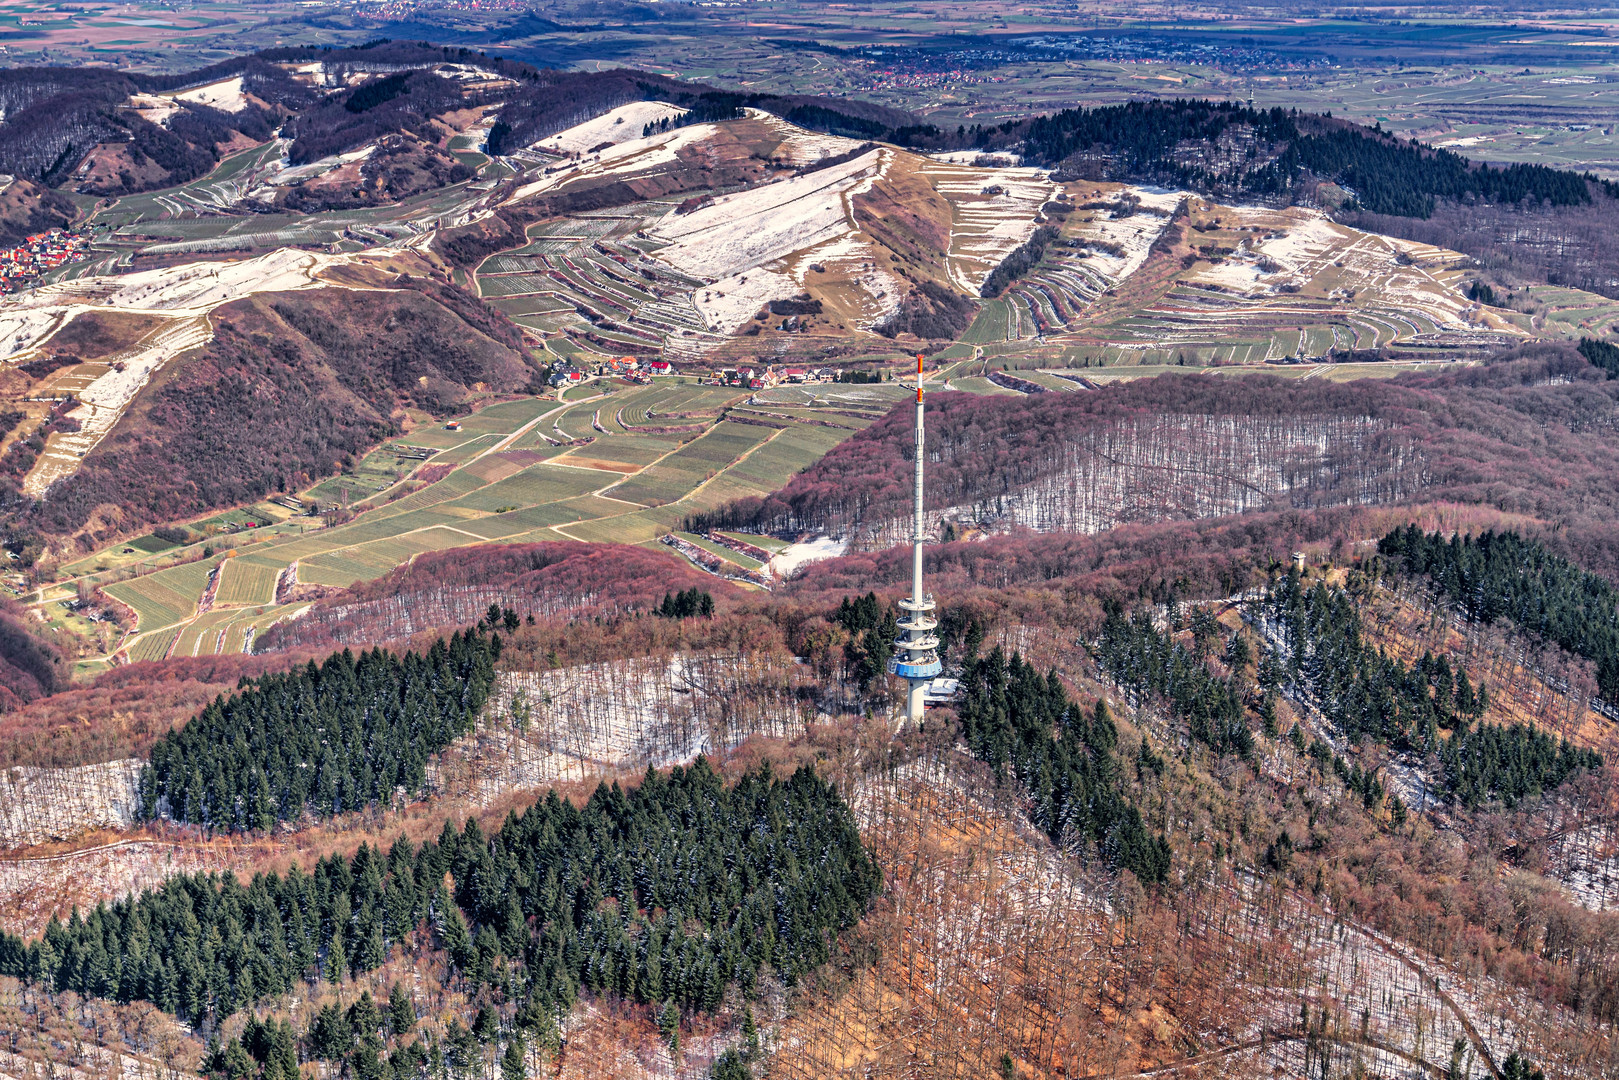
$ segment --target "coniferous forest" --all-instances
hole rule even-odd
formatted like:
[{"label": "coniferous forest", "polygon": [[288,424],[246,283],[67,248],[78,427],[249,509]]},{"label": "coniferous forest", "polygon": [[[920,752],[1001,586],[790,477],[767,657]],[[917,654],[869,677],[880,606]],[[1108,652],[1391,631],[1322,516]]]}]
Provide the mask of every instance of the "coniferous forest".
[{"label": "coniferous forest", "polygon": [[1278,647],[1261,668],[1261,681],[1315,707],[1333,731],[1353,745],[1367,739],[1388,745],[1401,753],[1438,755],[1448,795],[1470,809],[1496,799],[1512,807],[1524,798],[1555,788],[1577,770],[1601,768],[1602,756],[1524,725],[1503,726],[1478,723],[1488,705],[1488,688],[1473,686],[1464,671],[1453,670],[1447,658],[1424,655],[1412,666],[1386,655],[1365,639],[1358,611],[1348,593],[1319,582],[1308,587],[1293,570],[1262,601],[1260,619]]},{"label": "coniferous forest", "polygon": [[858,921],[880,886],[879,871],[860,841],[851,813],[832,787],[805,768],[780,781],[765,768],[728,786],[702,760],[666,776],[651,770],[635,790],[601,787],[581,810],[552,794],[486,837],[473,819],[414,850],[403,838],[387,852],[362,845],[351,860],[332,855],[305,871],[258,875],[245,887],[231,874],[177,875],[156,889],[50,926],[38,941],[0,934],[0,973],[48,988],[123,1001],[145,1000],[196,1023],[222,1019],[306,981],[372,971],[412,934],[425,927],[464,980],[552,1018],[569,1008],[580,989],[711,1012],[733,983],[750,993],[763,973],[774,972],[789,984],[828,959],[835,936]]},{"label": "coniferous forest", "polygon": [[963,734],[974,755],[1004,776],[1009,771],[1026,788],[1033,802],[1032,818],[1059,846],[1094,846],[1111,866],[1129,869],[1144,883],[1161,883],[1167,878],[1171,856],[1167,840],[1148,831],[1137,808],[1124,799],[1120,763],[1116,754],[1117,730],[1103,701],[1089,715],[1069,699],[1054,670],[1044,676],[1014,653],[1009,659],[998,646],[985,656],[968,655],[963,664],[960,714]]},{"label": "coniferous forest", "polygon": [[[1231,102],[1180,100],[1169,102],[1138,101],[1125,104],[1063,110],[1050,115],[977,130],[973,138],[988,148],[1016,135],[1038,161],[1067,169],[1087,160],[1104,161],[1121,176],[1156,176],[1164,182],[1201,190],[1273,195],[1287,191],[1306,174],[1335,181],[1355,190],[1365,208],[1375,213],[1420,218],[1431,216],[1438,200],[1474,199],[1509,204],[1528,199],[1563,206],[1590,203],[1589,177],[1539,164],[1475,165],[1452,151],[1403,142],[1378,128],[1368,129],[1309,118],[1278,108],[1259,110]],[[1176,151],[1188,143],[1218,144],[1236,129],[1252,140],[1257,152],[1225,166],[1187,164]]]},{"label": "coniferous forest", "polygon": [[1488,625],[1504,617],[1528,632],[1594,662],[1600,692],[1610,701],[1619,701],[1619,596],[1609,582],[1548,551],[1542,544],[1510,532],[1487,531],[1473,538],[1454,533],[1448,540],[1438,532],[1428,534],[1413,525],[1390,532],[1379,541],[1379,552],[1395,560],[1409,574],[1426,576],[1435,594],[1448,600],[1464,617]]},{"label": "coniferous forest", "polygon": [[348,650],[285,674],[269,674],[210,704],[200,715],[156,743],[141,779],[141,814],[150,821],[166,814],[177,821],[238,830],[270,828],[276,821],[296,820],[306,813],[328,816],[392,798],[397,788],[414,797],[423,787],[429,758],[472,727],[491,689],[501,639],[478,628],[435,643],[426,653],[397,655],[375,648],[356,657]]},{"label": "coniferous forest", "polygon": [[[1176,716],[1186,720],[1191,737],[1219,753],[1234,753],[1247,759],[1254,751],[1253,737],[1246,723],[1241,694],[1227,681],[1211,673],[1202,655],[1173,640],[1172,636],[1157,629],[1148,613],[1140,611],[1128,619],[1118,605],[1112,605],[1095,651],[1099,665],[1115,682],[1140,694],[1149,692],[1165,698]],[[1197,643],[1208,641],[1206,636],[1199,636]]]}]

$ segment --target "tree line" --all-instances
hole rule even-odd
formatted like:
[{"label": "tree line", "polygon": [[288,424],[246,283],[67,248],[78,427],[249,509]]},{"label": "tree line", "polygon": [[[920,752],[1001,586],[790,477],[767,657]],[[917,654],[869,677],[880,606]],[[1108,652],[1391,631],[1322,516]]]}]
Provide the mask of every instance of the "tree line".
[{"label": "tree line", "polygon": [[715,605],[711,593],[695,586],[677,593],[665,593],[661,604],[652,610],[659,617],[671,619],[683,619],[697,617],[712,617],[715,612]]},{"label": "tree line", "polygon": [[1043,225],[1036,229],[1029,239],[1010,252],[989,274],[979,292],[983,298],[996,298],[1014,281],[1039,264],[1048,245],[1060,237],[1060,229],[1053,225]]},{"label": "tree line", "polygon": [[780,780],[766,766],[727,787],[702,759],[666,776],[650,769],[639,788],[599,787],[582,809],[552,794],[486,837],[474,818],[416,849],[403,837],[386,852],[363,844],[349,860],[336,855],[319,860],[311,872],[261,873],[245,886],[230,872],[173,876],[161,886],[49,925],[34,942],[0,934],[0,973],[48,988],[123,1001],[145,1000],[196,1025],[223,1018],[323,977],[331,981],[374,970],[407,938],[442,952],[469,990],[518,1004],[519,1012],[555,1018],[567,1012],[581,989],[681,1010],[713,1011],[733,984],[751,995],[769,972],[790,984],[828,960],[835,937],[858,921],[881,885],[880,871],[862,844],[851,812],[832,786],[804,768]]},{"label": "tree line", "polygon": [[892,609],[878,599],[873,591],[862,597],[844,597],[831,620],[846,630],[851,636],[844,646],[845,659],[851,672],[863,692],[883,680],[899,633],[896,618]]},{"label": "tree line", "polygon": [[[1307,176],[1333,181],[1352,189],[1356,204],[1376,214],[1429,218],[1438,201],[1474,199],[1491,203],[1546,202],[1556,207],[1589,204],[1594,177],[1540,165],[1516,164],[1500,167],[1474,163],[1451,151],[1401,141],[1385,131],[1280,109],[1259,110],[1231,102],[1177,100],[1132,102],[1119,105],[1064,110],[1050,115],[973,130],[972,139],[985,148],[1019,142],[1026,156],[1048,166],[1079,170],[1085,161],[1104,162],[1114,178],[1155,180],[1205,191],[1275,196],[1288,193]],[[1219,146],[1235,132],[1251,143],[1249,155],[1220,155]],[[1187,146],[1200,144],[1207,152],[1201,156],[1188,155]]]},{"label": "tree line", "polygon": [[348,649],[285,674],[268,674],[207,706],[195,719],[156,742],[140,780],[141,816],[148,821],[166,815],[177,821],[238,830],[271,828],[276,821],[296,820],[307,813],[328,816],[391,799],[398,788],[414,796],[423,790],[429,758],[472,727],[494,683],[494,663],[501,649],[499,634],[485,634],[481,627],[436,642],[425,654],[409,652],[399,656],[376,647],[355,657]]},{"label": "tree line", "polygon": [[983,658],[969,652],[962,666],[959,714],[965,739],[973,754],[1003,777],[1014,776],[1032,798],[1031,818],[1058,846],[1091,848],[1111,867],[1128,869],[1144,883],[1154,884],[1166,881],[1172,856],[1166,839],[1148,830],[1136,806],[1127,800],[1117,751],[1117,730],[1103,700],[1088,714],[1069,698],[1054,670],[1043,676],[1016,653],[1007,658],[999,645]]},{"label": "tree line", "polygon": [[1289,691],[1297,699],[1315,707],[1332,730],[1353,744],[1368,738],[1410,755],[1434,754],[1442,766],[1446,794],[1471,809],[1495,799],[1509,806],[1558,786],[1577,770],[1601,768],[1602,756],[1524,725],[1500,726],[1479,723],[1490,702],[1486,687],[1473,687],[1464,670],[1453,670],[1446,656],[1425,655],[1409,666],[1366,641],[1356,604],[1345,591],[1319,582],[1307,587],[1295,569],[1290,571],[1257,606],[1260,624],[1277,647],[1261,662],[1260,685]]},{"label": "tree line", "polygon": [[1584,570],[1548,550],[1544,545],[1515,533],[1487,531],[1476,536],[1429,534],[1413,525],[1390,532],[1379,540],[1378,550],[1406,573],[1426,578],[1435,595],[1445,599],[1466,618],[1488,625],[1502,618],[1595,664],[1598,688],[1607,701],[1619,703],[1619,595],[1606,579]]},{"label": "tree line", "polygon": [[1619,378],[1619,345],[1599,339],[1582,337],[1576,350],[1594,366],[1604,371],[1609,379]]}]

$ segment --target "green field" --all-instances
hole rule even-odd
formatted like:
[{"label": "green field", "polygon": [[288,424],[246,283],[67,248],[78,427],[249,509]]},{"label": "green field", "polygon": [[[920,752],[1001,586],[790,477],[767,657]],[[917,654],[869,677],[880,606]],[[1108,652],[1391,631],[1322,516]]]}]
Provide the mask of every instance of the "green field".
[{"label": "green field", "polygon": [[[743,408],[745,394],[673,378],[604,393],[598,383],[570,389],[567,400],[524,398],[496,403],[461,419],[458,431],[441,424],[422,426],[377,448],[339,477],[328,479],[297,495],[326,507],[340,506],[345,488],[352,520],[332,526],[306,514],[280,521],[289,511],[266,504],[214,516],[207,525],[216,530],[254,519],[260,527],[240,533],[246,547],[205,560],[164,567],[162,560],[195,553],[204,542],[223,548],[223,537],[152,553],[151,544],[99,553],[74,565],[93,577],[138,573],[104,588],[135,611],[139,623],[126,651],[130,659],[240,651],[274,620],[298,609],[296,605],[274,606],[277,578],[295,561],[298,583],[339,587],[376,579],[423,553],[482,543],[570,539],[591,542],[654,543],[693,511],[773,491],[909,393],[902,385],[792,387],[790,401]],[[425,462],[412,447],[427,448],[426,464],[454,466],[429,485],[408,476]],[[214,565],[223,565],[209,611],[197,614]],[[746,569],[757,561],[722,547],[715,553]],[[591,440],[584,445],[556,446],[540,434]],[[640,433],[640,428],[679,427],[680,433]],[[730,408],[749,422],[726,419]],[[103,569],[116,554],[119,569]]]},{"label": "green field", "polygon": [[273,601],[277,576],[284,567],[273,562],[265,561],[256,556],[249,556],[228,559],[223,567],[220,585],[216,598],[219,604],[226,605],[268,603]]},{"label": "green field", "polygon": [[201,560],[108,586],[106,592],[131,607],[137,613],[140,628],[143,632],[174,625],[194,614],[212,569],[221,559]]}]

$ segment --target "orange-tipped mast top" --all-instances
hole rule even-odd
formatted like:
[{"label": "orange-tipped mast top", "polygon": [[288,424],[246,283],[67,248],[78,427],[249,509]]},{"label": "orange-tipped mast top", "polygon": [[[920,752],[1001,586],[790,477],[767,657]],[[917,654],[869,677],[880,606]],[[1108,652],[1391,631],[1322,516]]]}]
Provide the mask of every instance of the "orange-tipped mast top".
[{"label": "orange-tipped mast top", "polygon": [[917,400],[920,402],[923,396],[923,354],[918,353],[916,358],[917,360]]}]

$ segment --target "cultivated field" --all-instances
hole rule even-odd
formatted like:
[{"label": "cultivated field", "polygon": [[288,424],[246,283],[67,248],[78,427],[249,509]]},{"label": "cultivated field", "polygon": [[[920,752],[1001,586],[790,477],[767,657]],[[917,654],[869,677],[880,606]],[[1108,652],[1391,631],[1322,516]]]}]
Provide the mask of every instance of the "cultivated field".
[{"label": "cultivated field", "polygon": [[[277,592],[305,585],[344,587],[380,576],[424,552],[488,542],[574,540],[652,543],[679,526],[683,515],[743,496],[769,493],[883,412],[905,390],[897,385],[788,387],[755,395],[674,377],[639,387],[601,381],[570,389],[564,400],[525,398],[493,404],[461,421],[461,431],[425,426],[391,441],[342,475],[300,495],[329,507],[348,489],[354,520],[330,526],[269,503],[252,511],[269,525],[184,546],[124,544],[67,567],[133,610],[138,624],[118,649],[131,660],[245,651],[257,633],[303,606],[295,600],[277,604]],[[743,570],[757,570],[758,561],[726,549],[714,553]],[[437,477],[427,484],[410,476],[424,465]],[[219,549],[209,558],[197,558],[204,545]]]}]

